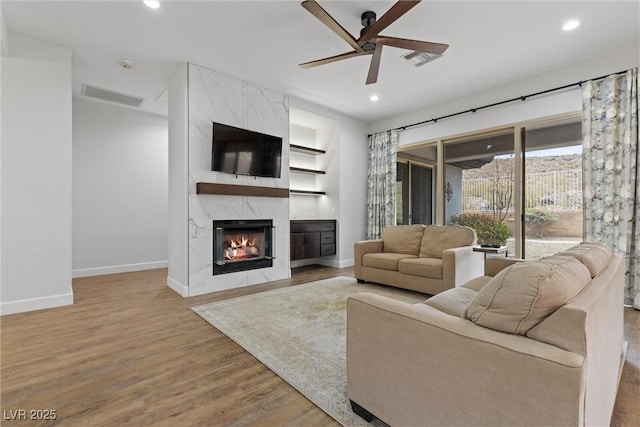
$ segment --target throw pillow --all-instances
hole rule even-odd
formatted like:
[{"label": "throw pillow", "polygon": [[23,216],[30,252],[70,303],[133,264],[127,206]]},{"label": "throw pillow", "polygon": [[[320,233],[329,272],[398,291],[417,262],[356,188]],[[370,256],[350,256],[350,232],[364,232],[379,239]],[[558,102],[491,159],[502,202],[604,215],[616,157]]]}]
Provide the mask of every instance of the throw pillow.
[{"label": "throw pillow", "polygon": [[573,257],[555,256],[556,257],[515,264],[501,271],[482,288],[471,302],[465,314],[466,318],[481,326],[509,333],[524,335],[529,330],[555,311],[577,296],[592,279],[587,268]]}]

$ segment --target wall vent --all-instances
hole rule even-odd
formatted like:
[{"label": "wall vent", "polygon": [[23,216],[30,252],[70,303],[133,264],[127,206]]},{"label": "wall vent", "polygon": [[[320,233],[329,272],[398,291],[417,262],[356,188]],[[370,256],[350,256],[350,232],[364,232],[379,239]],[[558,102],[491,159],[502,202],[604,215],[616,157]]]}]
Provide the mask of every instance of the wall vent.
[{"label": "wall vent", "polygon": [[414,51],[402,56],[407,60],[415,66],[415,67],[419,67],[435,60],[441,57],[443,55],[434,54],[430,53]]},{"label": "wall vent", "polygon": [[82,90],[82,95],[88,97],[119,104],[136,107],[140,107],[145,98],[137,97],[120,93],[105,89],[99,88],[85,84],[84,83]]}]

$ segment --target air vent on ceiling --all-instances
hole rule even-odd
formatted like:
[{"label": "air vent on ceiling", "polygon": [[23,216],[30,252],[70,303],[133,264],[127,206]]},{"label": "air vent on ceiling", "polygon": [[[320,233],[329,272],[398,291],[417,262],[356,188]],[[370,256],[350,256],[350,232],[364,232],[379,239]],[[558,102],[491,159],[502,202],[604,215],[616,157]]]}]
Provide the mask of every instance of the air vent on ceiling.
[{"label": "air vent on ceiling", "polygon": [[419,67],[437,59],[443,55],[434,54],[430,53],[414,51],[402,56],[407,60],[415,66]]},{"label": "air vent on ceiling", "polygon": [[85,96],[98,99],[105,101],[136,107],[140,107],[145,98],[137,97],[116,92],[84,84],[82,91],[82,95]]}]

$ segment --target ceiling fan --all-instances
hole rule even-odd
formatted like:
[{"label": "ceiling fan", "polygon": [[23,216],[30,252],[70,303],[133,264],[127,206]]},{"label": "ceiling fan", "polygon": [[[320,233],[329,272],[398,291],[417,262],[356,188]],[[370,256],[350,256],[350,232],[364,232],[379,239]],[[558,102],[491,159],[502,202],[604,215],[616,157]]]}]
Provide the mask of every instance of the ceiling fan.
[{"label": "ceiling fan", "polygon": [[354,50],[334,56],[300,64],[301,68],[309,68],[353,57],[365,55],[373,55],[367,77],[366,84],[376,83],[380,64],[382,48],[384,45],[440,55],[447,49],[449,45],[438,43],[385,36],[378,34],[420,2],[420,0],[411,1],[405,0],[398,1],[377,21],[375,12],[369,10],[361,14],[361,22],[363,26],[360,36],[357,40],[348,32],[314,0],[304,0],[301,5],[331,30],[348,43]]}]

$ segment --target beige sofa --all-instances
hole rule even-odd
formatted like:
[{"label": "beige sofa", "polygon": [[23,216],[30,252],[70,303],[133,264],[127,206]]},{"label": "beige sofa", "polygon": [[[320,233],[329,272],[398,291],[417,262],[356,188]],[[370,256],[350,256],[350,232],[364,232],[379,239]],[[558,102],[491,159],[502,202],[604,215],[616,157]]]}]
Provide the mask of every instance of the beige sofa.
[{"label": "beige sofa", "polygon": [[374,415],[392,426],[465,425],[547,425],[560,426],[609,425],[626,348],[623,339],[624,254],[613,253],[602,245],[584,243],[559,254],[536,261],[523,262],[496,258],[486,260],[486,274],[419,304],[410,304],[363,292],[348,300],[347,351],[347,392],[354,410],[366,419]]},{"label": "beige sofa", "polygon": [[400,225],[386,227],[381,239],[354,242],[354,273],[359,282],[372,282],[421,292],[433,295],[460,285],[473,278],[483,274],[483,253],[473,252],[476,241],[476,232],[468,227],[457,226],[419,225]]}]

